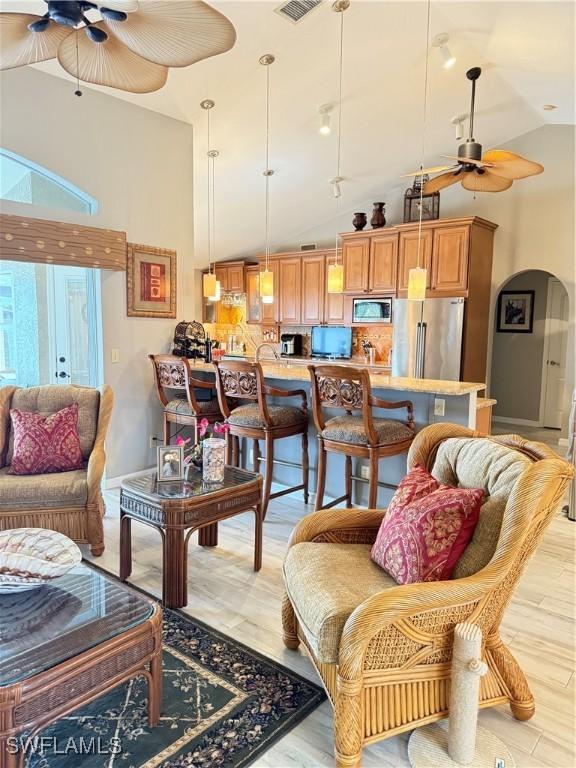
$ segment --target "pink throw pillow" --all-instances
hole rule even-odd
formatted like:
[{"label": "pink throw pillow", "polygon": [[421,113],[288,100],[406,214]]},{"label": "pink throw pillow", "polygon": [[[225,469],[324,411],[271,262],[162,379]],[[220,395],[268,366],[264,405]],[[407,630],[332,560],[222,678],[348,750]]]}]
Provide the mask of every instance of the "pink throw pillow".
[{"label": "pink throw pillow", "polygon": [[82,468],[83,462],[78,431],[78,403],[73,404],[46,417],[36,412],[28,412],[15,409],[10,410],[14,442],[12,463],[9,473],[19,475],[29,475],[64,472]]},{"label": "pink throw pillow", "polygon": [[[455,488],[439,484],[434,480],[439,487],[430,493],[412,498],[404,506],[397,502],[387,513],[382,523],[371,552],[371,559],[389,573],[398,584],[405,584],[449,579],[456,563],[471,539],[477,523],[484,496],[484,489]],[[420,475],[420,482],[425,479]]]},{"label": "pink throw pillow", "polygon": [[401,510],[408,504],[437,490],[441,485],[425,468],[417,463],[401,481],[396,490],[393,497],[388,506],[387,511],[387,515],[397,510]]}]

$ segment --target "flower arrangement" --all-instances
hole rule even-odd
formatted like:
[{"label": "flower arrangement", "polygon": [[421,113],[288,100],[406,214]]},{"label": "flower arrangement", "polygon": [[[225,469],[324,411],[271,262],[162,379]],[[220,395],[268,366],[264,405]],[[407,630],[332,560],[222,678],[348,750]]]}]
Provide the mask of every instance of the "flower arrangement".
[{"label": "flower arrangement", "polygon": [[213,426],[212,435],[209,429],[210,425],[208,419],[202,418],[198,425],[198,443],[190,446],[191,438],[184,439],[180,436],[176,437],[176,446],[182,446],[184,450],[184,465],[189,466],[192,464],[198,468],[202,467],[203,447],[202,445],[204,440],[213,437],[225,438],[230,429],[229,424],[216,422]]}]

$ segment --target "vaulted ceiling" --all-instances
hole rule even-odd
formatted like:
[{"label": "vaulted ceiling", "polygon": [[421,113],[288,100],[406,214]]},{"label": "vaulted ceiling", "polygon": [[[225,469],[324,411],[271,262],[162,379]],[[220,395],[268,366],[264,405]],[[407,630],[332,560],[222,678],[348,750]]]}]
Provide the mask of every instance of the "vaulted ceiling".
[{"label": "vaulted ceiling", "polygon": [[[264,118],[265,70],[257,60],[268,51],[277,57],[271,69],[271,167],[276,171],[271,181],[271,236],[273,249],[297,244],[325,221],[327,233],[336,211],[329,180],[335,175],[336,133],[320,136],[319,106],[337,101],[338,18],[328,0],[295,25],[273,12],[280,2],[232,0],[211,2],[232,21],[239,37],[232,51],[181,70],[171,69],[167,85],[161,91],[143,96],[103,89],[112,95],[193,124],[195,137],[195,218],[197,247],[202,253],[206,247],[206,113],[198,105],[207,97],[217,102],[212,112],[212,146],[221,152],[216,162],[216,195],[217,259],[260,252],[264,239]],[[449,2],[432,2],[431,37],[441,32],[449,33],[449,47],[457,59],[455,66],[446,71],[436,50],[431,49],[425,164],[442,162],[440,155],[458,150],[451,118],[469,110],[469,84],[464,74],[470,66],[482,66],[483,73],[478,85],[475,135],[485,149],[500,145],[547,122],[574,123],[574,6],[572,2],[475,1]],[[342,211],[366,210],[367,201],[400,197],[408,182],[400,175],[419,166],[422,143],[423,87],[426,34],[426,2],[352,0],[345,17],[342,164]],[[43,13],[43,2],[4,2],[1,9]],[[54,61],[36,66],[52,74],[68,77]],[[554,111],[542,110],[545,104],[558,105]],[[178,174],[178,168],[166,168],[166,173]]]}]

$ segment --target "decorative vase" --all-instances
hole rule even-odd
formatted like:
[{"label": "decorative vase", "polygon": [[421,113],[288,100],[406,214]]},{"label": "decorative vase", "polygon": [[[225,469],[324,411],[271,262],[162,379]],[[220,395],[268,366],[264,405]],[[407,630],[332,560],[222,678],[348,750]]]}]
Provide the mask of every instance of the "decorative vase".
[{"label": "decorative vase", "polygon": [[354,214],[352,222],[354,227],[357,232],[363,230],[367,223],[367,218],[366,213],[362,212],[358,212]]},{"label": "decorative vase", "polygon": [[373,205],[374,206],[373,213],[371,219],[371,224],[372,228],[381,228],[385,226],[386,222],[384,207],[385,207],[385,202],[374,202]]},{"label": "decorative vase", "polygon": [[226,444],[226,440],[219,438],[207,438],[202,442],[203,450],[203,466],[202,464],[203,482],[210,484],[221,483],[224,479]]}]

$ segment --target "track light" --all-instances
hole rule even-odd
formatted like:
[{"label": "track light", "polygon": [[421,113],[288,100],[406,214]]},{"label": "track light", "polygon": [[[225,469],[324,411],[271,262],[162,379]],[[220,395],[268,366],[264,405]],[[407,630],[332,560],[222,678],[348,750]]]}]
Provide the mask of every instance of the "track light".
[{"label": "track light", "polygon": [[465,134],[464,127],[464,123],[469,117],[468,113],[464,113],[456,116],[452,118],[451,122],[455,127],[455,138],[459,141],[463,139]]},{"label": "track light", "polygon": [[456,58],[451,53],[447,45],[449,38],[448,33],[440,33],[433,38],[432,46],[438,49],[443,59],[443,66],[446,70],[452,68],[456,62]]},{"label": "track light", "polygon": [[333,178],[330,182],[332,186],[334,198],[341,198],[341,190],[340,183],[344,180],[342,176],[338,176]]},{"label": "track light", "polygon": [[318,131],[323,135],[329,135],[331,132],[331,116],[330,114],[333,108],[333,104],[323,104],[319,109],[319,113],[321,117],[321,125]]}]

